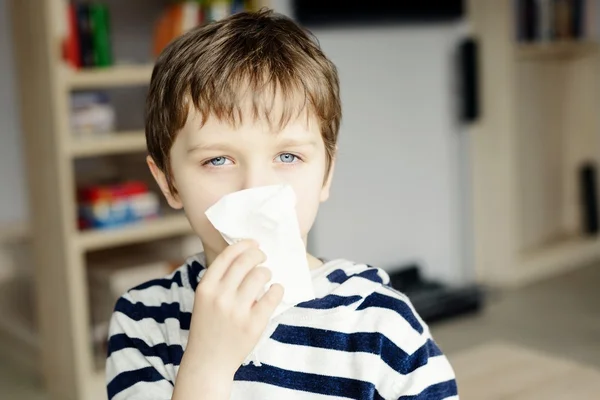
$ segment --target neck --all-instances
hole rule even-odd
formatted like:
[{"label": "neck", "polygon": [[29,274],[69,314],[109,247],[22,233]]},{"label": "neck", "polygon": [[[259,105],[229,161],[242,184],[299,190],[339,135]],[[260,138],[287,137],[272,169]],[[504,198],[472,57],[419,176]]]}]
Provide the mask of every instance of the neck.
[{"label": "neck", "polygon": [[[323,262],[309,253],[306,253],[309,269],[314,269],[319,267],[323,265]],[[213,263],[216,258],[218,254],[217,254],[209,249],[205,249],[205,252],[204,252],[206,260],[207,267],[209,267]]]}]

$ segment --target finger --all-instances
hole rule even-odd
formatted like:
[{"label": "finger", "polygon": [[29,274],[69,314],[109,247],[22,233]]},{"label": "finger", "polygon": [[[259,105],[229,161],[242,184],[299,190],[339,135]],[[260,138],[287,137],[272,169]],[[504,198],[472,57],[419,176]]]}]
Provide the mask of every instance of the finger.
[{"label": "finger", "polygon": [[250,309],[255,303],[259,297],[265,293],[265,285],[270,281],[272,274],[270,270],[264,267],[255,267],[249,272],[243,280],[238,289],[238,299],[240,306]]},{"label": "finger", "polygon": [[223,290],[234,292],[237,292],[240,285],[250,271],[258,265],[266,260],[265,254],[259,248],[250,248],[243,252],[235,259],[233,261],[225,273],[221,281],[223,286]]},{"label": "finger", "polygon": [[283,298],[284,291],[283,287],[279,284],[273,284],[264,296],[254,305],[252,309],[253,317],[256,318],[256,321],[261,324],[266,324],[279,304],[280,304]]},{"label": "finger", "polygon": [[227,247],[220,253],[209,267],[203,277],[204,284],[215,284],[220,281],[233,261],[240,255],[251,248],[258,248],[258,243],[252,240],[243,240]]}]

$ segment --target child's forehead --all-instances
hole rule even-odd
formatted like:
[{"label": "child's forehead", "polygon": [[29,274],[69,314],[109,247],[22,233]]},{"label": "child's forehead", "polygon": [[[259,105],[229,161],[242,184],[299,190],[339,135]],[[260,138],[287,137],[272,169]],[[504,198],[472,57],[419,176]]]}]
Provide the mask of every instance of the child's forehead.
[{"label": "child's forehead", "polygon": [[263,91],[259,93],[242,92],[240,96],[233,96],[227,101],[202,103],[188,98],[188,123],[192,123],[198,130],[203,130],[202,128],[215,125],[226,126],[230,129],[236,130],[258,126],[275,134],[292,130],[296,127],[300,126],[306,130],[314,129],[318,124],[316,114],[305,97],[296,92],[290,93],[282,93],[282,91]]}]

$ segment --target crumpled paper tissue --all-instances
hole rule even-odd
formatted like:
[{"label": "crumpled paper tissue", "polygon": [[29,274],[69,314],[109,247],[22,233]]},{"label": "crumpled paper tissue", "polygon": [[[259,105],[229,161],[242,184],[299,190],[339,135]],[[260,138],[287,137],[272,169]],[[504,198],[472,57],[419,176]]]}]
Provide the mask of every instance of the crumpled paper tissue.
[{"label": "crumpled paper tissue", "polygon": [[226,195],[206,211],[205,215],[229,245],[244,239],[252,239],[258,242],[260,248],[266,255],[266,261],[261,265],[272,271],[272,279],[265,287],[265,291],[274,283],[280,283],[284,288],[284,298],[272,316],[273,318],[302,302],[313,300],[315,295],[306,253],[305,244],[301,236],[296,210],[296,197],[293,188],[288,185],[273,185],[247,189]]}]

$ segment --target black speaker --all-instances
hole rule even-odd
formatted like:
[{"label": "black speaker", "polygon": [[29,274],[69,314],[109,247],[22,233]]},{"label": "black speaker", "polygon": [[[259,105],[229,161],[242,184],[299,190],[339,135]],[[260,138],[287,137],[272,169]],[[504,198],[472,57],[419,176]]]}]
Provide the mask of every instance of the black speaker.
[{"label": "black speaker", "polygon": [[458,52],[459,66],[459,78],[461,89],[461,96],[460,119],[463,122],[468,123],[476,121],[480,114],[479,72],[478,63],[478,46],[477,41],[473,38],[466,38],[461,41]]},{"label": "black speaker", "polygon": [[596,168],[594,164],[590,163],[586,163],[581,166],[579,173],[580,189],[580,193],[582,209],[582,225],[584,233],[591,235],[597,234],[599,229],[597,196],[596,177]]}]

